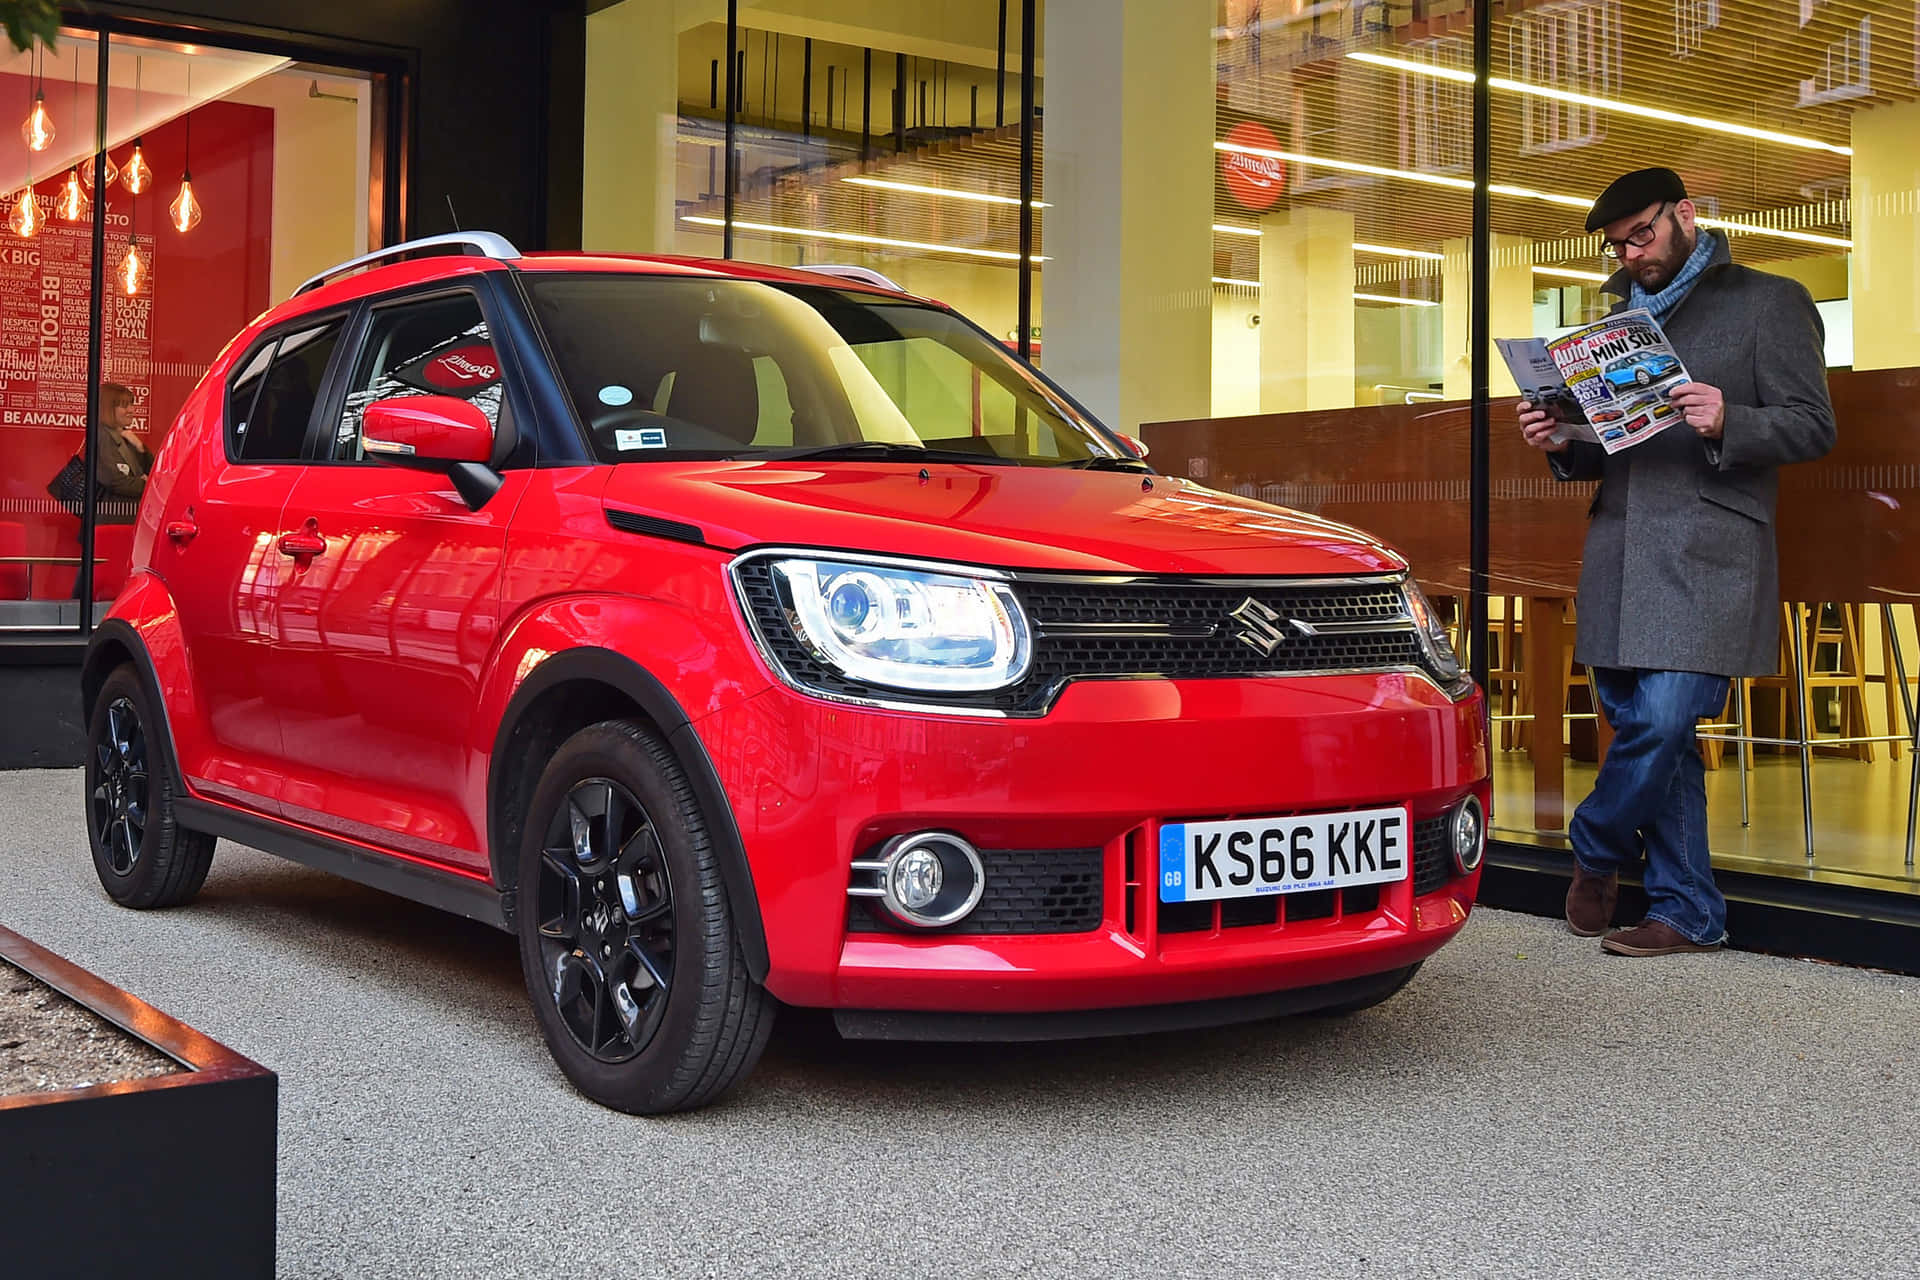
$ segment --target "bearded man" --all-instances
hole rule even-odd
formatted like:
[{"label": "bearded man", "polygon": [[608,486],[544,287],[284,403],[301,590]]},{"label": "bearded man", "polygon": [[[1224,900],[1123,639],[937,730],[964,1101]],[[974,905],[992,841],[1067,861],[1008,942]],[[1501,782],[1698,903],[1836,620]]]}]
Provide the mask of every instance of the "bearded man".
[{"label": "bearded man", "polygon": [[[1578,589],[1575,658],[1587,667],[1592,691],[1615,734],[1590,795],[1569,824],[1575,867],[1565,906],[1569,929],[1618,955],[1649,956],[1715,949],[1726,939],[1726,901],[1715,883],[1707,843],[1704,767],[1694,740],[1696,722],[1724,710],[1731,677],[1771,674],[1778,668],[1780,610],[1775,519],[1778,467],[1823,456],[1834,444],[1835,424],[1826,380],[1823,323],[1806,288],[1794,281],[1733,264],[1727,239],[1702,226],[1680,176],[1656,167],[1621,176],[1594,203],[1585,226],[1620,267],[1604,288],[1626,309],[1645,308],[1658,319],[1692,379],[1668,392],[1683,419],[1633,448],[1609,455],[1595,443],[1554,440],[1554,420],[1523,400],[1518,422],[1527,443],[1545,454],[1560,481],[1597,480]],[[1643,857],[1648,910],[1637,926],[1610,932],[1621,872],[1637,867]]]}]

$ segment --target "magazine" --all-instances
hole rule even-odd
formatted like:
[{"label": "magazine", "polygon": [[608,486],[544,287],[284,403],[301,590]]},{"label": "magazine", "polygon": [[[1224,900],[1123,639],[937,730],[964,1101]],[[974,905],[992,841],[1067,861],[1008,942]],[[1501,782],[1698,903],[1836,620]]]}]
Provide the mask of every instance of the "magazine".
[{"label": "magazine", "polygon": [[1651,313],[1636,308],[1581,327],[1555,339],[1497,339],[1497,344],[1524,398],[1546,410],[1556,419],[1555,441],[1578,439],[1600,444],[1610,454],[1638,445],[1683,417],[1669,399],[1672,390],[1690,380],[1683,364]]}]

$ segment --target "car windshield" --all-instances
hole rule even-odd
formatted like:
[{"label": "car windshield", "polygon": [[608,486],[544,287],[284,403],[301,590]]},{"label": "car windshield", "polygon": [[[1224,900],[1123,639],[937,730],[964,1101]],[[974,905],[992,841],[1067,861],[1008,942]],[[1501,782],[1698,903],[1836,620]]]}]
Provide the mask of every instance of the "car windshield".
[{"label": "car windshield", "polygon": [[836,287],[636,275],[527,272],[522,276],[564,384],[602,462],[637,462],[687,458],[792,456],[967,460],[990,464],[1077,465],[1130,462],[1085,416],[978,330],[941,308]]}]

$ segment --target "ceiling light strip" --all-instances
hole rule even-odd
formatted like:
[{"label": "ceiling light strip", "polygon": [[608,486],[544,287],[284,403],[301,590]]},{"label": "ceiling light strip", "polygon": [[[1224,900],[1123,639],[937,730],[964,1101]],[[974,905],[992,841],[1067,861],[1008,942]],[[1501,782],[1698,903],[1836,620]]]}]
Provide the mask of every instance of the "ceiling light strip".
[{"label": "ceiling light strip", "polygon": [[[962,255],[999,261],[1018,262],[1021,256],[1016,252],[994,250],[893,239],[856,233],[755,223],[736,219],[732,224],[734,229],[876,247]],[[682,221],[710,227],[725,227],[724,219],[697,215],[683,215]],[[1047,260],[1043,255],[1034,255],[1030,260],[1038,264]]]},{"label": "ceiling light strip", "polygon": [[1420,307],[1436,307],[1441,304],[1437,301],[1417,298],[1356,292],[1352,295],[1357,301],[1362,301]]},{"label": "ceiling light strip", "polygon": [[[1801,136],[1589,95],[1498,77],[1489,77],[1488,84],[1493,89],[1590,107],[1618,113],[1794,147],[1852,156],[1852,148]],[[1346,54],[1349,59],[1417,75],[1471,84],[1475,77],[1470,71],[1378,54],[1357,51]]]},{"label": "ceiling light strip", "polygon": [[1303,165],[1401,179],[1454,189],[1471,191],[1474,185],[1470,180],[1444,175],[1422,173],[1342,160],[1311,156],[1282,150],[1249,146],[1216,139],[1214,150],[1280,159]]},{"label": "ceiling light strip", "polygon": [[1356,242],[1351,246],[1356,252],[1401,258],[1437,261],[1443,261],[1445,257],[1444,253]]},{"label": "ceiling light strip", "polygon": [[1536,265],[1532,267],[1533,274],[1538,275],[1603,283],[1609,278],[1606,274],[1565,268]]},{"label": "ceiling light strip", "polygon": [[[1474,184],[1465,179],[1311,156],[1265,148],[1260,148],[1216,140],[1214,150],[1242,153],[1287,160],[1301,165],[1362,173],[1457,189],[1472,190]],[[1847,238],[1773,228],[1754,223],[1704,217],[1699,217],[1699,224],[1735,232],[1845,249],[1853,248],[1853,241]],[[1592,207],[1592,199],[1539,191],[1507,184],[1490,184],[1488,190],[1494,194],[1541,201],[1569,208],[1585,210]]]},{"label": "ceiling light strip", "polygon": [[1699,216],[1695,220],[1701,225],[1728,230],[1737,233],[1757,235],[1817,245],[1851,250],[1854,246],[1851,239],[1808,232],[1802,232],[1773,228],[1751,223]]},{"label": "ceiling light strip", "polygon": [[[1018,207],[1020,200],[1014,197],[860,176],[852,176],[841,179],[845,183],[878,189],[974,202]],[[1036,199],[1031,202],[1032,207],[1042,209],[1052,207],[1047,203]]]}]

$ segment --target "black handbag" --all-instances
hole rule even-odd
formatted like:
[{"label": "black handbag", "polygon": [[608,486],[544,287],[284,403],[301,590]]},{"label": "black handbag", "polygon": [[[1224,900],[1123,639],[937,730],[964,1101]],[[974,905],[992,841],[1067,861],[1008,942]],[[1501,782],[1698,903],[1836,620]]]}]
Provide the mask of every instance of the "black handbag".
[{"label": "black handbag", "polygon": [[[77,453],[70,458],[47,486],[47,492],[65,509],[77,518],[84,518],[84,509],[89,476],[84,457]],[[96,493],[96,503],[104,495],[104,487],[95,485],[101,492]]]}]

